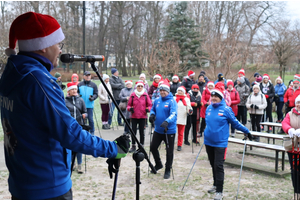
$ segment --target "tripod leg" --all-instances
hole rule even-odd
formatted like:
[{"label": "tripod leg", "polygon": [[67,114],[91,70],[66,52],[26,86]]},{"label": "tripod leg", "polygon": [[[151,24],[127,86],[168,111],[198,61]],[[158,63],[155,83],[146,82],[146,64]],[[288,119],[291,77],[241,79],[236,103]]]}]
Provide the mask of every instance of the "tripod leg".
[{"label": "tripod leg", "polygon": [[247,145],[246,144],[246,139],[245,141],[244,148],[242,160],[241,166],[239,179],[237,191],[236,200],[238,199],[238,197],[240,182],[242,173],[242,169],[244,160],[245,153]]}]

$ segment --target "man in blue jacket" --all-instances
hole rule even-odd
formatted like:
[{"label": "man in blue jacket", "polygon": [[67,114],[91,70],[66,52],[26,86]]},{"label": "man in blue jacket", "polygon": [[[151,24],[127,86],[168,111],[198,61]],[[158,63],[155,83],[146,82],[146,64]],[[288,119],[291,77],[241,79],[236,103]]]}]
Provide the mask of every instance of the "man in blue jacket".
[{"label": "man in blue jacket", "polygon": [[81,96],[85,103],[87,110],[89,125],[91,128],[90,132],[93,136],[94,134],[94,123],[93,116],[94,102],[97,98],[98,96],[98,92],[97,85],[93,82],[91,80],[91,74],[89,71],[85,71],[83,76],[84,80],[77,85],[78,87],[78,92]]},{"label": "man in blue jacket", "polygon": [[158,149],[158,148],[163,140],[167,146],[166,150],[167,152],[167,156],[166,160],[165,169],[164,179],[170,179],[170,171],[172,167],[174,150],[174,143],[176,131],[177,113],[177,104],[173,97],[172,93],[170,93],[170,87],[169,82],[165,81],[159,86],[160,92],[160,97],[155,100],[151,109],[150,113],[150,117],[149,119],[150,123],[155,124],[155,129],[153,135],[152,143],[150,145],[150,151],[152,152],[155,162],[155,168],[157,171],[163,167]]},{"label": "man in blue jacket", "polygon": [[252,136],[247,128],[240,123],[236,118],[231,108],[231,107],[226,106],[223,93],[215,88],[211,93],[211,100],[212,104],[208,106],[205,117],[206,121],[206,128],[204,132],[204,143],[206,147],[206,151],[212,168],[213,176],[214,183],[212,188],[207,191],[210,193],[216,193],[214,200],[218,200],[223,198],[224,169],[223,165],[226,158],[226,153],[228,144],[229,130],[229,122],[232,127],[246,133],[249,139],[252,140]]},{"label": "man in blue jacket", "polygon": [[[59,24],[52,16],[31,12],[18,16],[11,25],[9,37],[9,47],[5,52],[9,57],[4,71],[0,80],[0,98],[1,120],[4,132],[5,161],[9,171],[8,186],[13,200],[25,199],[36,200],[44,199],[53,200],[72,200],[71,161],[71,150],[90,155],[110,158],[110,166],[119,158],[126,156],[129,146],[129,139],[122,136],[113,142],[104,140],[98,137],[93,136],[83,129],[71,115],[65,104],[63,93],[50,71],[57,66],[57,59],[61,53],[62,43],[65,37]],[[18,40],[19,52],[16,56],[15,48]]]}]

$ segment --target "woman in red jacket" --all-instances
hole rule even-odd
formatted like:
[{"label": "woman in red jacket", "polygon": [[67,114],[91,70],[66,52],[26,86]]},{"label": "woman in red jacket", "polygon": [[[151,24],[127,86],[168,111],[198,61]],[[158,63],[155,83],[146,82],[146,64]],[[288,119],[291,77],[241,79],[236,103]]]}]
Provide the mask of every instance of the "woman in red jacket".
[{"label": "woman in red jacket", "polygon": [[200,137],[202,137],[202,133],[203,133],[206,126],[205,117],[206,108],[209,106],[209,102],[211,95],[211,90],[214,89],[214,85],[215,86],[213,82],[211,81],[210,80],[207,84],[206,88],[203,92],[202,94],[201,105],[202,107],[200,111],[200,117],[202,118],[200,126],[201,126],[200,129]]},{"label": "woman in red jacket", "polygon": [[[240,103],[240,99],[239,94],[234,87],[234,84],[232,80],[227,80],[227,90],[230,95],[231,100],[231,104],[230,106],[232,109],[235,115],[236,116],[237,116],[238,110],[238,104]],[[234,137],[235,135],[235,130],[231,125],[231,137]]]},{"label": "woman in red jacket", "polygon": [[[300,135],[300,95],[298,95],[295,100],[294,102],[295,106],[286,116],[282,122],[282,128],[284,132],[288,134],[290,138],[299,139]],[[293,151],[288,151],[288,155],[290,164],[291,170],[292,183],[294,188],[294,194],[295,192],[294,198],[295,196],[297,197],[293,199],[299,199],[300,197],[300,182],[298,181],[300,177],[299,170],[300,172],[300,167],[299,162],[296,166],[298,165],[298,169],[295,170],[295,165],[294,161],[295,157],[295,154],[299,154],[297,147],[294,147],[296,148],[291,150]],[[298,146],[297,144],[295,145]]]},{"label": "woman in red jacket", "polygon": [[[137,131],[137,126],[139,123],[140,142],[143,146],[144,144],[145,136],[144,134],[145,124],[147,116],[147,112],[150,112],[152,105],[152,103],[148,95],[145,91],[144,89],[144,85],[143,81],[140,81],[136,82],[136,88],[129,98],[127,108],[128,111],[131,112],[131,116],[132,128],[135,135],[136,135]],[[137,149],[136,148],[135,140],[132,139],[132,147],[129,152],[133,152]]]}]

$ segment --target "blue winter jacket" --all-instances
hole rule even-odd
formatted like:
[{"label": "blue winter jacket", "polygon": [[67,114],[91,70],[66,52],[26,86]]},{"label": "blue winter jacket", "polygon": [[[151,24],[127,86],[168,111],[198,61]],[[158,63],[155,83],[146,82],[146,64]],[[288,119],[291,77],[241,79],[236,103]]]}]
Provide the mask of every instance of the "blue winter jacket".
[{"label": "blue winter jacket", "polygon": [[204,144],[207,145],[214,147],[220,147],[225,148],[228,146],[229,128],[229,123],[231,123],[232,127],[241,131],[245,133],[249,133],[249,130],[238,121],[235,116],[233,111],[232,111],[231,107],[226,106],[224,99],[223,99],[217,107],[213,107],[212,105],[209,105],[206,110],[206,114],[205,118],[206,124],[206,128],[204,132]]},{"label": "blue winter jacket", "polygon": [[93,136],[83,129],[71,115],[65,104],[63,93],[57,83],[55,78],[49,73],[45,66],[51,64],[49,60],[39,55],[35,54],[35,58],[23,55],[13,55],[9,57],[6,67],[0,80],[0,97],[1,119],[4,132],[5,159],[9,174],[8,182],[10,193],[18,199],[29,200],[46,199],[56,197],[64,194],[69,191],[72,185],[71,176],[71,150],[89,155],[113,158],[117,156],[117,147],[115,142],[107,141],[95,136]]},{"label": "blue winter jacket", "polygon": [[[78,87],[78,93],[80,94],[84,101],[86,106],[86,108],[94,108],[94,102],[96,98],[97,100],[98,95],[98,91],[97,86],[94,82],[90,81],[85,81],[85,80],[81,82],[77,85]],[[92,96],[92,101],[90,100],[90,96]]]},{"label": "blue winter jacket", "polygon": [[164,128],[160,127],[160,125],[165,121],[169,122],[168,123],[168,129],[167,134],[175,134],[176,132],[177,112],[177,104],[171,92],[165,97],[161,97],[161,96],[153,102],[153,105],[150,112],[150,115],[153,114],[156,116],[155,125],[155,130],[157,133],[164,134]]},{"label": "blue winter jacket", "polygon": [[275,96],[278,95],[279,97],[279,102],[284,102],[284,96],[286,89],[286,85],[285,87],[284,83],[280,84],[276,84],[275,88],[274,86],[275,92]]}]

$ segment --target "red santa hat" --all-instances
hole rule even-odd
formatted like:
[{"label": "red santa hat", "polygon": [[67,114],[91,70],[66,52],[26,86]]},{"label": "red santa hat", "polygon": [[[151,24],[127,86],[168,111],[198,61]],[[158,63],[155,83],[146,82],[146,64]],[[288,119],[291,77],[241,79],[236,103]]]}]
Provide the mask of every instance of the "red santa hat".
[{"label": "red santa hat", "polygon": [[227,79],[227,87],[230,85],[234,86],[234,82],[230,79]]},{"label": "red santa hat", "polygon": [[177,88],[177,92],[180,91],[182,91],[185,95],[186,91],[186,88],[183,86],[181,86]]},{"label": "red santa hat", "polygon": [[162,75],[158,74],[157,74],[155,75],[154,75],[153,79],[157,78],[162,79]]},{"label": "red santa hat", "polygon": [[189,71],[188,72],[188,76],[195,76],[195,72],[191,70]]},{"label": "red santa hat", "polygon": [[9,47],[5,51],[6,55],[9,56],[16,53],[15,49],[16,47],[16,43],[18,40],[19,51],[23,51],[28,52],[40,50],[54,45],[59,43],[64,40],[65,37],[59,24],[56,19],[48,15],[45,15],[33,12],[28,12],[21,15],[16,18],[13,22],[10,28],[9,37]]},{"label": "red santa hat", "polygon": [[245,70],[243,68],[239,70],[238,74],[243,74],[241,75],[245,76]]},{"label": "red santa hat", "polygon": [[300,74],[295,74],[294,77],[294,79],[296,79],[300,80]]},{"label": "red santa hat", "polygon": [[137,81],[136,83],[136,87],[141,86],[145,87],[144,86],[144,82],[140,80],[141,81]]},{"label": "red santa hat", "polygon": [[70,89],[75,89],[76,88],[77,90],[77,84],[73,82],[71,82],[67,84],[67,91],[72,90]]},{"label": "red santa hat", "polygon": [[300,101],[300,95],[298,95],[295,100],[295,104]]},{"label": "red santa hat", "polygon": [[217,89],[213,89],[211,92],[211,96],[215,95],[216,96],[217,96],[222,100],[224,97],[223,91],[222,93],[221,91]]},{"label": "red santa hat", "polygon": [[282,84],[283,81],[281,77],[279,76],[278,76],[275,81],[276,84],[278,80],[280,80]]},{"label": "red santa hat", "polygon": [[171,80],[176,79],[179,81],[181,80],[179,79],[178,75],[175,74],[172,78],[173,79]]},{"label": "red santa hat", "polygon": [[268,78],[269,81],[270,79],[270,78],[268,74],[264,74],[263,77],[263,79]]},{"label": "red santa hat", "polygon": [[125,85],[130,84],[132,85],[133,84],[132,80],[125,80]]},{"label": "red santa hat", "polygon": [[210,85],[212,85],[214,88],[215,86],[214,82],[210,81],[207,83],[207,87]]}]

